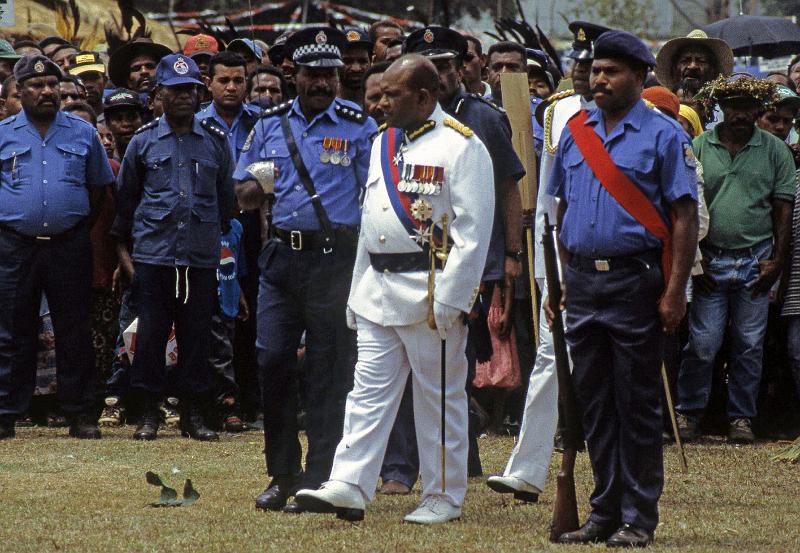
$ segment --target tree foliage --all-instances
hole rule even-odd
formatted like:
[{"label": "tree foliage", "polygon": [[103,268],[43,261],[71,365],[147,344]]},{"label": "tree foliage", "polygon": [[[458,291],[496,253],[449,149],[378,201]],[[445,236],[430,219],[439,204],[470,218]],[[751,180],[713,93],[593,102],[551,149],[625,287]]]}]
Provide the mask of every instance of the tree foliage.
[{"label": "tree foliage", "polygon": [[653,0],[594,0],[590,3],[582,3],[575,7],[571,14],[570,20],[576,19],[594,22],[618,29],[623,29],[641,37],[652,37],[654,31],[652,24],[656,17],[656,8]]}]

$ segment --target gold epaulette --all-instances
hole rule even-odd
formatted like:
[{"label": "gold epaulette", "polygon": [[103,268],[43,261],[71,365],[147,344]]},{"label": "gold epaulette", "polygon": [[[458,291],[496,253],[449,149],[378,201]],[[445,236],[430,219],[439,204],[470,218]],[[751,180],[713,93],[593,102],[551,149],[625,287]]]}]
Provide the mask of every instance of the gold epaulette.
[{"label": "gold epaulette", "polygon": [[468,138],[472,137],[474,134],[473,130],[466,126],[461,123],[455,119],[447,117],[443,120],[444,125],[453,129]]},{"label": "gold epaulette", "polygon": [[569,89],[549,96],[544,102],[550,104],[550,105],[545,108],[544,126],[544,146],[547,152],[551,155],[555,155],[558,145],[552,145],[552,131],[554,107],[557,102],[563,99],[573,96],[576,92],[572,89]]},{"label": "gold epaulette", "polygon": [[385,122],[378,126],[377,131],[379,133],[387,129],[388,128],[388,124]]},{"label": "gold epaulette", "polygon": [[436,124],[434,120],[428,120],[415,130],[410,132],[407,136],[410,141],[413,141],[423,135],[432,130]]},{"label": "gold epaulette", "polygon": [[575,93],[574,89],[570,89],[555,93],[547,97],[543,102],[550,103],[554,103],[564,98],[574,95]]}]

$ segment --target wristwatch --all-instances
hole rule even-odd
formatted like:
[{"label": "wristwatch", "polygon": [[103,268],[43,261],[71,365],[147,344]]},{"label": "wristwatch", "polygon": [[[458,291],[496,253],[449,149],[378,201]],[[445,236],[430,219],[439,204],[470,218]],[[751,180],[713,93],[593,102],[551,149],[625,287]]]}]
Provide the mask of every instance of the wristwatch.
[{"label": "wristwatch", "polygon": [[515,251],[506,250],[505,252],[505,256],[519,262],[520,261],[521,261],[523,251],[519,250]]}]

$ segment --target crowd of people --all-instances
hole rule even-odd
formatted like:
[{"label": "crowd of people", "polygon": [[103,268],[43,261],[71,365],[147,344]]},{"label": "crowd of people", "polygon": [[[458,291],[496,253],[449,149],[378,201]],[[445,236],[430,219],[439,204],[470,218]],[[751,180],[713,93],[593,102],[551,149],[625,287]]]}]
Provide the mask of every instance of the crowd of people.
[{"label": "crowd of people", "polygon": [[[800,56],[763,78],[734,71],[734,54],[725,42],[699,31],[667,41],[656,54],[634,35],[587,22],[572,22],[572,45],[560,55],[504,40],[487,45],[475,36],[435,25],[410,31],[387,19],[360,30],[313,26],[280,35],[271,45],[246,37],[224,43],[205,33],[190,37],[179,52],[145,38],[133,40],[110,52],[82,51],[61,37],[0,42],[0,440],[15,437],[17,427],[38,424],[68,427],[73,438],[100,439],[100,428],[134,424],[133,439],[154,441],[163,425],[176,425],[193,440],[218,441],[220,433],[263,428],[269,485],[256,500],[257,508],[291,513],[330,512],[358,521],[375,493],[408,494],[421,475],[423,500],[406,521],[435,524],[460,517],[468,477],[482,474],[477,437],[487,429],[519,434],[505,472],[486,481],[493,490],[533,503],[544,488],[559,420],[557,375],[541,243],[546,217],[558,226],[572,376],[595,478],[589,522],[561,542],[644,546],[652,540],[663,483],[662,444],[670,439],[660,380],[663,362],[675,393],[678,431],[685,443],[701,436],[714,410],[732,443],[752,443],[763,379],[789,378],[800,397]],[[513,145],[500,82],[505,73],[526,74],[539,185],[536,209],[523,211],[518,182],[527,172]],[[529,275],[524,230],[533,228],[534,273]],[[41,352],[55,349],[55,374],[42,369]],[[764,365],[765,357],[787,359],[785,376]],[[55,345],[41,339],[49,320]],[[531,295],[542,307],[534,318]],[[305,457],[298,434],[308,436]]]}]

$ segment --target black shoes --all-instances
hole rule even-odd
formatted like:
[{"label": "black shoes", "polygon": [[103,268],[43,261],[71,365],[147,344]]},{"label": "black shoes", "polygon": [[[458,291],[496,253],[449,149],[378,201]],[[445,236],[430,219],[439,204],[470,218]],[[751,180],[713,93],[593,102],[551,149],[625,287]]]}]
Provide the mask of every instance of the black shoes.
[{"label": "black shoes", "polygon": [[301,514],[307,511],[299,504],[295,501],[291,501],[286,504],[281,510],[282,512],[292,514]]},{"label": "black shoes", "polygon": [[294,478],[280,477],[275,477],[266,489],[256,499],[256,508],[264,510],[277,511],[281,511],[287,504],[288,498],[293,495],[296,486]]},{"label": "black shoes", "polygon": [[580,544],[599,543],[608,540],[615,532],[616,526],[611,526],[601,525],[589,520],[582,527],[575,531],[562,534],[558,539],[558,543],[565,544]]},{"label": "black shoes", "polygon": [[81,414],[72,417],[69,426],[69,436],[80,439],[101,439],[101,434],[95,419],[85,414]]},{"label": "black shoes", "polygon": [[146,408],[144,412],[142,413],[139,424],[133,435],[133,439],[138,440],[152,441],[156,439],[159,426],[159,411],[151,408]]},{"label": "black shoes", "polygon": [[624,524],[611,536],[610,536],[606,542],[607,547],[619,547],[623,548],[638,547],[647,547],[653,540],[653,533],[647,531],[641,528],[636,527],[629,524]]},{"label": "black shoes", "polygon": [[201,410],[198,404],[192,401],[182,399],[181,403],[183,410],[181,414],[180,423],[181,431],[183,436],[187,436],[199,441],[219,441],[218,434],[206,426]]}]

